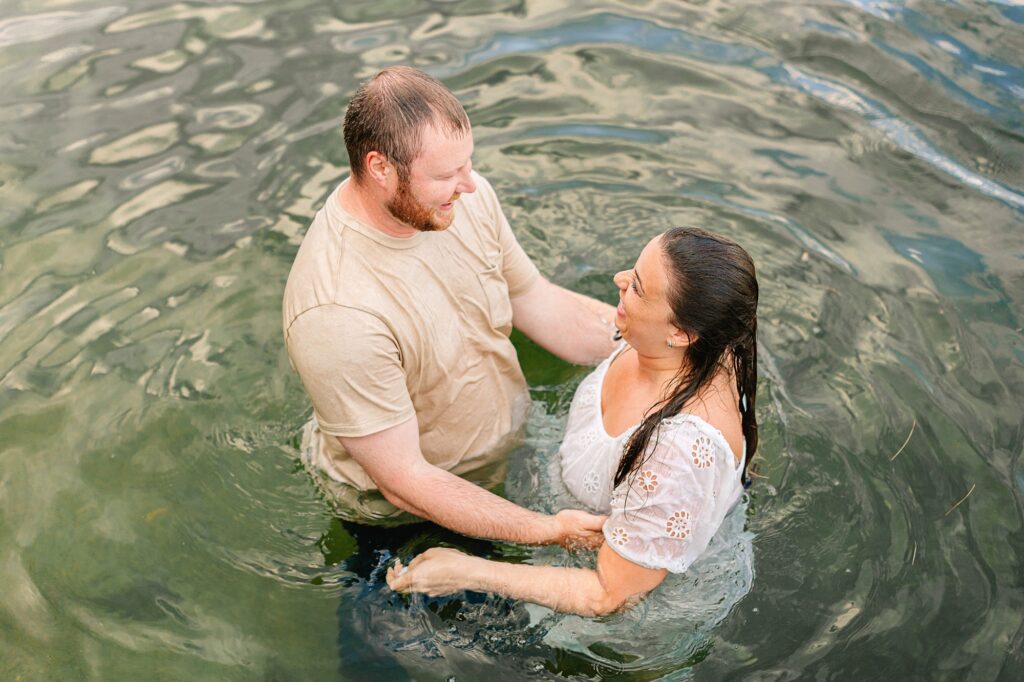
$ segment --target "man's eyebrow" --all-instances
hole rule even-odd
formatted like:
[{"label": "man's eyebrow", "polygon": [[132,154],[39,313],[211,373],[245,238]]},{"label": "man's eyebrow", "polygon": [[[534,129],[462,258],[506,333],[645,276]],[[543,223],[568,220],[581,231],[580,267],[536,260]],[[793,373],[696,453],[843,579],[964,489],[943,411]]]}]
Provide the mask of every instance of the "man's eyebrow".
[{"label": "man's eyebrow", "polygon": [[643,285],[638,273],[636,269],[634,267],[633,272],[635,277],[638,285],[639,285],[640,289],[645,291],[645,287]]},{"label": "man's eyebrow", "polygon": [[469,161],[468,161],[455,168],[447,167],[440,175],[453,175],[459,172]]}]

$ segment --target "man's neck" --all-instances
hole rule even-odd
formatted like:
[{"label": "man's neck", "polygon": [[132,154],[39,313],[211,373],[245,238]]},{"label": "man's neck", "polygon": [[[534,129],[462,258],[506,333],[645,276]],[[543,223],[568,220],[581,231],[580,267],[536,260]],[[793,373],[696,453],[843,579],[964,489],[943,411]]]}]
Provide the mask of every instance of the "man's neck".
[{"label": "man's neck", "polygon": [[373,191],[361,185],[355,178],[350,176],[341,186],[337,194],[338,205],[361,222],[389,236],[399,238],[410,238],[416,235],[419,231],[395,219],[385,207],[381,198],[376,195]]}]

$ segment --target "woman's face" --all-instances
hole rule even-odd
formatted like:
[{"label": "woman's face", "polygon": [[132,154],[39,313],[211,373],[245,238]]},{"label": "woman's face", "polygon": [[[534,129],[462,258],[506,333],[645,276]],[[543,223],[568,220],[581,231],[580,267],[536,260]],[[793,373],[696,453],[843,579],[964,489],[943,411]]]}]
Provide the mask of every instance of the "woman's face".
[{"label": "woman's face", "polygon": [[[650,241],[641,252],[633,269],[619,272],[613,278],[619,289],[620,300],[617,309],[615,324],[626,341],[642,355],[669,355],[680,351],[686,344],[686,336],[672,324],[673,314],[668,302],[669,274],[664,259],[660,235]],[[669,339],[673,340],[674,347],[667,346]]]}]

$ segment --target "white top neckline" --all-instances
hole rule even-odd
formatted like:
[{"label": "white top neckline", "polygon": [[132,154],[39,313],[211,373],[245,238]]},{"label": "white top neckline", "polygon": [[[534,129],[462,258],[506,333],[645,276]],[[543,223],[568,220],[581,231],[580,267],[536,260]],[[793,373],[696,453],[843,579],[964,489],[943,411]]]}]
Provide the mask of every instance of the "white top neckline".
[{"label": "white top neckline", "polygon": [[[597,398],[595,413],[599,433],[608,440],[625,442],[629,435],[639,427],[639,423],[629,426],[618,435],[614,436],[608,433],[603,420],[604,416],[602,400],[604,381],[611,363],[629,347],[628,342],[623,341],[601,364],[596,371],[600,373],[596,380],[597,386],[596,390]],[[737,458],[734,451],[722,432],[708,421],[697,415],[690,412],[681,412],[676,415],[662,420],[662,423],[679,424],[688,419],[715,435],[731,458],[737,472],[741,471],[746,459],[746,438],[742,438],[744,451],[742,458]]]}]

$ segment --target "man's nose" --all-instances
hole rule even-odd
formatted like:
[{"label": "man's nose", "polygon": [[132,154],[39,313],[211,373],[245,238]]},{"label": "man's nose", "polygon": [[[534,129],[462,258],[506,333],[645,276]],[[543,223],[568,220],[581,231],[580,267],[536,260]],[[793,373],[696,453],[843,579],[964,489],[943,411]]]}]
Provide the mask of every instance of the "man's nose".
[{"label": "man's nose", "polygon": [[471,171],[467,170],[457,187],[455,192],[462,194],[474,193],[476,189],[476,184],[472,176]]}]

